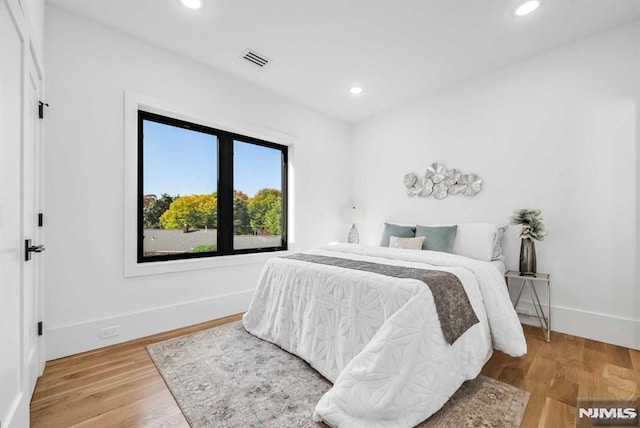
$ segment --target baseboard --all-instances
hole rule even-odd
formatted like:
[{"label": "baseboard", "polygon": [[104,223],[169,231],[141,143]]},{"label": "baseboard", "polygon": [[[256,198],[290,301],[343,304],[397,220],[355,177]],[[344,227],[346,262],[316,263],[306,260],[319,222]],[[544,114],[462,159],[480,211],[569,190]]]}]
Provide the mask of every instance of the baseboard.
[{"label": "baseboard", "polygon": [[[45,330],[47,361],[123,342],[243,312],[247,310],[254,290],[241,292],[132,313],[71,325],[55,327]],[[640,350],[640,321],[572,309],[552,305],[552,331],[564,333],[630,348]],[[101,339],[99,333],[101,328],[119,326],[119,335],[108,339]],[[518,309],[534,313],[531,302],[521,301]],[[521,317],[523,324],[538,325],[537,320]]]},{"label": "baseboard", "polygon": [[4,416],[0,414],[2,427],[13,428],[21,428],[29,426],[29,421],[30,417],[29,412],[29,407],[30,397],[22,391],[15,399],[8,411]]},{"label": "baseboard", "polygon": [[[241,292],[194,301],[101,319],[89,321],[72,325],[53,327],[45,331],[46,349],[47,353],[46,360],[51,360],[132,340],[175,329],[247,311],[254,291],[249,290]],[[118,326],[119,335],[106,339],[101,339],[99,333],[101,329],[113,326]]]},{"label": "baseboard", "polygon": [[[590,312],[552,305],[551,322],[551,329],[554,331],[625,347],[640,350],[640,320],[635,320]],[[524,300],[519,303],[519,311],[534,314],[532,303]],[[526,317],[521,317],[521,321],[525,324],[539,326],[538,320]],[[547,313],[546,305],[544,307],[545,313]]]}]

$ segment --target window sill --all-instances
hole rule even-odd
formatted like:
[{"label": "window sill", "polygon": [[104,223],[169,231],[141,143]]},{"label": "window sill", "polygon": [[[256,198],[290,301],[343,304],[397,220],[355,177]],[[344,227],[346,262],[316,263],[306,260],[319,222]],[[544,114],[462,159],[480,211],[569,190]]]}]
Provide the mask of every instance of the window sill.
[{"label": "window sill", "polygon": [[292,254],[292,251],[277,251],[273,252],[234,255],[202,258],[141,263],[125,263],[124,277],[133,277],[199,270],[255,264],[261,264],[272,258]]}]

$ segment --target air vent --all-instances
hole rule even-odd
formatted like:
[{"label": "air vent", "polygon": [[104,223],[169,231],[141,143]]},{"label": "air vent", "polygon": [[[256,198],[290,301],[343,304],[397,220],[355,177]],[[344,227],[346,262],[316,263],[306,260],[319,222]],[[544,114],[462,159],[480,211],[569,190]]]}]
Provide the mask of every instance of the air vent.
[{"label": "air vent", "polygon": [[250,49],[246,49],[242,54],[242,58],[248,61],[257,66],[262,68],[266,66],[272,61],[265,56]]}]

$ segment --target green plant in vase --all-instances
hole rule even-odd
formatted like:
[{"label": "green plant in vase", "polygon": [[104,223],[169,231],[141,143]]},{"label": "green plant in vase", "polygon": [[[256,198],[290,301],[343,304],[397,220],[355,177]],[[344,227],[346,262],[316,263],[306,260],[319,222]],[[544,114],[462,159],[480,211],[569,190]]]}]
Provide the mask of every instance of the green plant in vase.
[{"label": "green plant in vase", "polygon": [[524,209],[515,209],[509,223],[513,225],[523,225],[520,233],[521,241],[520,260],[519,269],[522,276],[535,276],[537,270],[534,240],[542,241],[547,233],[543,222],[543,218],[540,209],[535,209],[528,208]]}]

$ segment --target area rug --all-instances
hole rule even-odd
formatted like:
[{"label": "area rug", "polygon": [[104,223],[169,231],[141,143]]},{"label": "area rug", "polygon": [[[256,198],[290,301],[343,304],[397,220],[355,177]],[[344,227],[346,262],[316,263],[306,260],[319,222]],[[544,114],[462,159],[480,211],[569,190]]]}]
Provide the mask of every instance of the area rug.
[{"label": "area rug", "polygon": [[[324,393],[330,388],[331,384],[304,361],[274,345],[247,334],[240,321],[147,346],[150,355],[192,428],[215,427],[306,427],[317,428],[327,426],[311,420],[314,407]],[[474,380],[466,382],[440,411],[418,426],[422,428],[475,427],[519,427],[529,398],[529,393],[490,378],[480,376]]]}]

